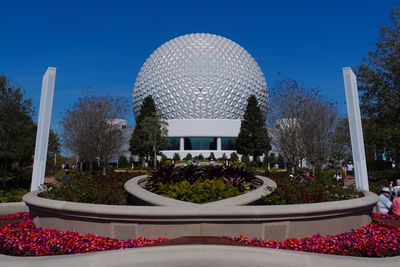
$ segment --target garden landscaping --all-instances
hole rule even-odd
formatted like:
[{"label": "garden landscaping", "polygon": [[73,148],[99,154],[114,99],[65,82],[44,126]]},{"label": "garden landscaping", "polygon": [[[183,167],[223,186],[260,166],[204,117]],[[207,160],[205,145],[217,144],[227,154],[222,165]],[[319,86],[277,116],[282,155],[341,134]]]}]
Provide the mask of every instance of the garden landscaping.
[{"label": "garden landscaping", "polygon": [[290,177],[288,172],[272,172],[266,173],[266,176],[276,182],[277,186],[276,190],[269,195],[263,198],[263,205],[278,205],[297,204],[314,203],[335,201],[353,199],[364,196],[363,192],[357,190],[353,187],[348,187],[344,186],[342,181],[338,182],[332,179],[335,171],[322,171],[317,173],[317,177],[307,176],[302,174],[292,177]]},{"label": "garden landscaping", "polygon": [[[0,253],[5,255],[18,256],[37,256],[56,255],[88,253],[93,252],[138,247],[157,244],[169,240],[165,238],[149,239],[140,237],[135,239],[123,240],[108,238],[90,234],[82,235],[72,231],[61,231],[36,227],[29,217],[29,213],[19,213],[0,217],[0,220],[21,219],[19,223],[10,224],[0,227]],[[223,238],[236,241],[244,245],[269,248],[281,249],[347,256],[366,257],[388,257],[400,255],[400,228],[390,224],[382,223],[371,223],[363,227],[344,233],[333,235],[322,236],[317,234],[311,237],[298,239],[292,238],[283,241],[271,240],[250,239],[244,236],[232,237],[223,237]]]},{"label": "garden landscaping", "polygon": [[174,165],[166,165],[158,168],[149,175],[149,180],[146,184],[146,189],[152,192],[166,197],[189,202],[201,204],[233,197],[250,191],[258,187],[261,183],[252,172],[242,167],[225,167],[221,165],[216,165],[196,166],[192,165],[175,167]]},{"label": "garden landscaping", "polygon": [[128,173],[124,172],[118,173],[114,172],[105,176],[97,174],[92,174],[81,172],[75,172],[70,175],[69,180],[59,176],[60,183],[45,189],[39,196],[45,198],[65,201],[96,204],[119,205],[129,205],[127,198],[127,193],[123,187],[126,182],[133,177],[143,175],[149,173],[145,170],[141,170],[133,173]]},{"label": "garden landscaping", "polygon": [[[221,165],[183,166],[166,165],[158,168],[149,174],[145,187],[150,192],[174,199],[201,204],[220,200],[240,195],[256,189],[262,184],[251,170],[241,167],[225,167]],[[258,205],[277,205],[300,204],[326,202],[359,198],[365,195],[352,187],[345,187],[342,182],[337,182],[332,179],[333,171],[322,171],[312,178],[299,175],[291,178],[289,172],[272,172],[258,173],[270,178],[277,183],[277,187],[273,193],[262,198]],[[60,178],[60,183],[44,190],[38,196],[56,200],[85,203],[115,205],[137,205],[134,201],[130,201],[127,193],[124,189],[124,184],[131,178],[147,174],[146,169],[132,173],[120,172],[110,174],[106,176],[84,173],[72,173],[70,179],[64,180]]]}]

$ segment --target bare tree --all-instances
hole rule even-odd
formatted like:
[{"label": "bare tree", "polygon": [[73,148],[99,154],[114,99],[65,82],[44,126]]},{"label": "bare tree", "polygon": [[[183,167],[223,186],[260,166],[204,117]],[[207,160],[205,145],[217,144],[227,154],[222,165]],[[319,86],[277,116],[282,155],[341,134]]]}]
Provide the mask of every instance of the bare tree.
[{"label": "bare tree", "polygon": [[103,175],[105,173],[107,162],[113,157],[119,155],[124,142],[122,132],[122,126],[119,120],[126,112],[126,101],[122,98],[115,98],[108,96],[89,95],[79,99],[69,110],[67,110],[62,122],[63,134],[63,142],[66,148],[79,157],[81,162],[86,161],[90,164],[90,169],[92,169],[92,163],[98,161],[103,168]]},{"label": "bare tree", "polygon": [[313,170],[316,168],[321,168],[331,159],[333,152],[334,135],[338,117],[336,108],[334,104],[322,98],[319,92],[314,90],[306,95],[303,112],[304,113],[301,119],[302,131],[302,144],[306,159],[312,164]]},{"label": "bare tree", "polygon": [[334,104],[323,99],[318,90],[306,90],[299,85],[295,80],[283,80],[278,82],[272,104],[273,143],[280,153],[287,161],[291,163],[293,172],[296,165],[306,159],[313,167],[322,168],[328,161],[332,154],[334,132],[337,124],[337,112]]},{"label": "bare tree", "polygon": [[271,104],[272,112],[272,125],[271,130],[272,142],[277,149],[280,155],[284,157],[286,161],[290,163],[292,167],[292,172],[294,172],[295,165],[305,157],[301,142],[301,121],[300,119],[303,115],[303,103],[305,99],[303,92],[296,81],[290,80],[283,80],[277,82],[273,99]]}]

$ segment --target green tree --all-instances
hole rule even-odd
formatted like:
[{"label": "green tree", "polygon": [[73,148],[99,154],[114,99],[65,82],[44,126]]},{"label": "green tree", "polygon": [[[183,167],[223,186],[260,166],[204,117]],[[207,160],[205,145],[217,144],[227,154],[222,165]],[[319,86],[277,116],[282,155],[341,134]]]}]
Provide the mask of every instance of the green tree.
[{"label": "green tree", "polygon": [[230,154],[230,161],[233,163],[235,163],[239,161],[239,159],[237,153],[234,152]]},{"label": "green tree", "polygon": [[142,156],[140,157],[145,157],[147,161],[148,161],[151,154],[153,154],[154,162],[154,167],[156,167],[157,152],[165,145],[169,142],[167,138],[168,134],[167,126],[168,126],[167,122],[162,119],[158,114],[152,96],[149,96],[144,99],[139,113],[136,118],[136,126],[133,132],[132,136],[130,140],[130,150],[132,154]]},{"label": "green tree", "polygon": [[364,63],[360,65],[357,72],[359,81],[359,88],[362,94],[362,103],[361,107],[365,120],[368,125],[365,129],[366,141],[373,142],[375,149],[379,152],[384,150],[389,156],[397,161],[400,160],[400,95],[399,91],[400,83],[400,7],[395,7],[392,12],[391,25],[379,27],[380,36],[373,51],[369,51]]},{"label": "green tree", "polygon": [[46,167],[47,171],[53,169],[53,171],[55,171],[57,162],[57,155],[61,154],[60,153],[60,149],[61,147],[59,138],[57,134],[51,129],[50,130],[49,135],[48,150],[47,154]]},{"label": "green tree", "polygon": [[121,168],[125,168],[129,167],[129,163],[127,158],[123,155],[121,155],[118,160],[118,167]]},{"label": "green tree", "polygon": [[248,99],[247,105],[243,119],[241,122],[240,132],[239,133],[236,144],[236,148],[239,154],[243,154],[250,155],[254,157],[257,157],[265,153],[265,154],[271,149],[270,140],[265,123],[265,117],[258,105],[257,98],[252,94]]},{"label": "green tree", "polygon": [[251,165],[250,164],[250,159],[248,155],[247,154],[243,154],[241,158],[241,162],[243,163],[247,166]]},{"label": "green tree", "polygon": [[0,123],[0,183],[1,181],[0,189],[5,189],[9,186],[21,186],[21,179],[30,177],[25,171],[26,167],[32,165],[35,142],[35,132],[36,126],[32,119],[33,111],[31,99],[25,97],[22,89],[11,84],[7,77],[0,75],[0,112],[1,116]]},{"label": "green tree", "polygon": [[181,160],[179,153],[174,153],[173,158],[174,161],[176,162]]}]

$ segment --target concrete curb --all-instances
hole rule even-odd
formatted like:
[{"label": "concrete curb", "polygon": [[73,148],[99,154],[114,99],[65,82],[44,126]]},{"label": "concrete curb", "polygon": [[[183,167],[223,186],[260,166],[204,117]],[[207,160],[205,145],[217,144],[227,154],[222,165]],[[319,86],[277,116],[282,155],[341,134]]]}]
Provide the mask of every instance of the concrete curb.
[{"label": "concrete curb", "polygon": [[126,267],[130,266],[151,267],[155,266],[172,267],[186,267],[190,266],[203,267],[242,267],[271,266],[294,267],[333,267],[340,266],[369,267],[367,266],[397,267],[400,260],[400,257],[382,258],[364,258],[345,256],[327,255],[304,252],[299,252],[283,250],[252,247],[226,246],[220,245],[186,245],[184,246],[175,246],[153,247],[138,248],[74,255],[35,257],[16,257],[0,255],[0,264],[2,267],[27,266],[34,267],[61,266],[85,266],[98,267],[102,266],[117,267]]}]

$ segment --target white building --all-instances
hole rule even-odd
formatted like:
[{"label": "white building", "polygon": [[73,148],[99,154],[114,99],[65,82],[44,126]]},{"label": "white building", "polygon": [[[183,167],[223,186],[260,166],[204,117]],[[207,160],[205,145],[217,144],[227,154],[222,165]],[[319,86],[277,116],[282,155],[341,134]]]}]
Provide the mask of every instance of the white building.
[{"label": "white building", "polygon": [[162,152],[171,158],[174,153],[179,153],[182,158],[190,153],[194,156],[200,154],[207,157],[212,151],[216,157],[221,157],[224,152],[228,156],[235,151],[235,144],[240,128],[240,121],[243,117],[249,95],[255,95],[263,112],[267,111],[268,90],[264,76],[257,63],[248,52],[236,43],[226,38],[212,34],[190,34],[175,38],[162,45],[151,54],[142,67],[137,77],[133,93],[133,103],[135,115],[139,113],[143,98],[152,95],[160,115],[167,120],[170,140],[170,145]]}]

